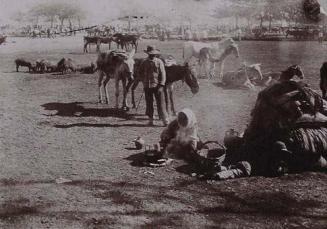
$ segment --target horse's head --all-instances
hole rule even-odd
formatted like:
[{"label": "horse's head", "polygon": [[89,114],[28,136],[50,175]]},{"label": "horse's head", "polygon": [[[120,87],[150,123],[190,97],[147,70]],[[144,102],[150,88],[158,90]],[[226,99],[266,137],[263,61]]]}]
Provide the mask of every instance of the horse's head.
[{"label": "horse's head", "polygon": [[223,54],[223,56],[228,56],[226,55],[234,54],[237,59],[240,55],[239,56],[239,51],[238,46],[232,38],[228,38],[224,40],[219,43],[220,46],[225,50]]},{"label": "horse's head", "polygon": [[282,73],[280,77],[280,81],[286,81],[291,79],[295,76],[299,77],[300,79],[304,79],[304,75],[303,71],[299,65],[293,65],[289,66],[285,71],[282,71]]},{"label": "horse's head", "polygon": [[199,89],[199,84],[197,78],[197,74],[195,66],[192,66],[187,63],[186,63],[184,67],[185,69],[185,74],[184,79],[186,83],[191,89],[192,93],[194,94],[198,93]]},{"label": "horse's head", "polygon": [[132,49],[131,51],[125,54],[121,55],[122,58],[123,56],[123,61],[125,65],[125,70],[128,74],[129,79],[134,79],[134,66],[135,62],[133,58],[135,53],[135,49]]}]

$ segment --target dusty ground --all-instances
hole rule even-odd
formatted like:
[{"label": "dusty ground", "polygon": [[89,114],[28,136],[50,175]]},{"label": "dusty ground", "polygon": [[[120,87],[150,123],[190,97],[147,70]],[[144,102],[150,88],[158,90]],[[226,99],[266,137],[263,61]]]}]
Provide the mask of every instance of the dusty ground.
[{"label": "dusty ground", "polygon": [[[134,150],[130,141],[140,135],[149,143],[155,143],[158,139],[162,127],[146,127],[147,120],[144,114],[144,100],[137,111],[132,110],[126,114],[113,110],[114,100],[110,106],[97,104],[97,75],[68,74],[63,76],[51,74],[31,74],[24,72],[15,73],[14,59],[20,56],[33,60],[44,58],[57,61],[62,57],[71,57],[78,63],[88,63],[96,59],[96,53],[82,54],[82,37],[75,38],[59,38],[55,40],[39,39],[9,38],[7,44],[0,46],[0,205],[0,228],[191,228],[327,228],[327,174],[314,172],[290,175],[279,178],[254,177],[221,182],[208,182],[198,181],[189,175],[191,169],[182,162],[174,162],[170,167],[154,169],[134,166],[130,164],[142,152]],[[217,139],[221,141],[226,130],[232,127],[242,132],[247,122],[258,91],[232,90],[224,90],[215,84],[216,80],[200,80],[200,93],[193,97],[187,86],[178,83],[176,93],[176,103],[178,108],[191,107],[198,117],[201,137],[206,140]],[[236,68],[243,61],[250,63],[261,62],[264,71],[281,70],[294,63],[300,64],[304,69],[308,82],[317,90],[320,64],[327,59],[327,47],[314,42],[240,42],[241,59],[229,58],[226,64],[226,70]],[[181,42],[142,41],[137,56],[143,56],[142,51],[148,43],[154,44],[165,53],[173,54],[181,60]],[[62,178],[73,180],[71,182],[60,184]],[[142,86],[138,90],[137,98],[139,98]],[[114,99],[114,92],[110,97]]]}]

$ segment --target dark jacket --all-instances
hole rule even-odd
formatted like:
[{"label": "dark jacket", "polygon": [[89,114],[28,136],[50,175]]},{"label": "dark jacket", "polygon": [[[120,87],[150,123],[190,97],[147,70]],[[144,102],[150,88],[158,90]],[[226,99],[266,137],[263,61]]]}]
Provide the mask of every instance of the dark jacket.
[{"label": "dark jacket", "polygon": [[158,58],[155,57],[152,61],[148,58],[143,61],[140,67],[139,73],[143,83],[145,89],[146,88],[154,88],[160,85],[164,86],[166,82],[166,74],[164,64],[162,60]]}]

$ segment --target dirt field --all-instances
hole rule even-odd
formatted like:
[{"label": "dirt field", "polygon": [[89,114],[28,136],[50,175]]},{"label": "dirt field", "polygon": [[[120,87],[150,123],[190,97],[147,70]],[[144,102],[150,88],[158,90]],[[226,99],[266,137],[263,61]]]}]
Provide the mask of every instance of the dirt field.
[{"label": "dirt field", "polygon": [[[137,159],[141,151],[134,150],[131,140],[140,135],[150,144],[157,142],[163,126],[146,127],[145,103],[142,99],[138,110],[131,110],[126,114],[114,110],[114,93],[112,89],[110,106],[97,103],[97,75],[70,74],[66,75],[44,74],[29,74],[23,67],[19,73],[15,73],[14,58],[23,57],[34,61],[41,58],[57,61],[63,57],[70,57],[78,63],[89,63],[96,60],[95,47],[92,54],[82,54],[82,36],[72,38],[40,39],[8,38],[8,43],[0,47],[0,196],[0,228],[227,228],[327,228],[327,174],[314,172],[289,175],[278,178],[253,177],[221,182],[207,182],[199,181],[189,175],[193,170],[180,160],[165,168],[149,168],[133,166],[133,160]],[[216,85],[216,80],[200,79],[200,93],[194,96],[186,85],[176,84],[176,108],[191,107],[198,117],[201,139],[222,141],[225,131],[231,128],[241,131],[245,128],[258,91],[226,90]],[[296,62],[303,67],[307,81],[317,90],[319,81],[319,69],[323,61],[327,60],[327,47],[316,42],[240,42],[241,59],[229,58],[226,63],[226,70],[236,69],[244,60],[248,63],[262,63],[263,72],[272,70],[279,71]],[[174,54],[181,62],[182,52],[182,41],[163,42],[142,40],[137,56],[146,56],[141,52],[149,44],[154,44],[164,53]],[[139,86],[136,98],[140,97],[143,86]],[[66,183],[60,183],[65,179],[73,180]]]}]

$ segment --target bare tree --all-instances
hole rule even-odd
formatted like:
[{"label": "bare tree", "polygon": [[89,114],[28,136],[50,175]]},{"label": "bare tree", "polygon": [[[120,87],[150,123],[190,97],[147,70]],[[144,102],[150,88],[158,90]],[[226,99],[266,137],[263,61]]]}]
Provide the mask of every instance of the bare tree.
[{"label": "bare tree", "polygon": [[67,3],[53,3],[49,2],[51,3],[45,3],[36,5],[31,8],[28,13],[31,17],[34,17],[37,23],[36,24],[38,23],[40,17],[44,18],[51,23],[51,27],[53,27],[54,22],[58,19],[62,28],[66,19],[69,23],[71,27],[72,25],[72,19],[74,19],[78,20],[79,26],[80,24],[82,19],[85,19],[85,14],[84,12],[79,6]]}]

